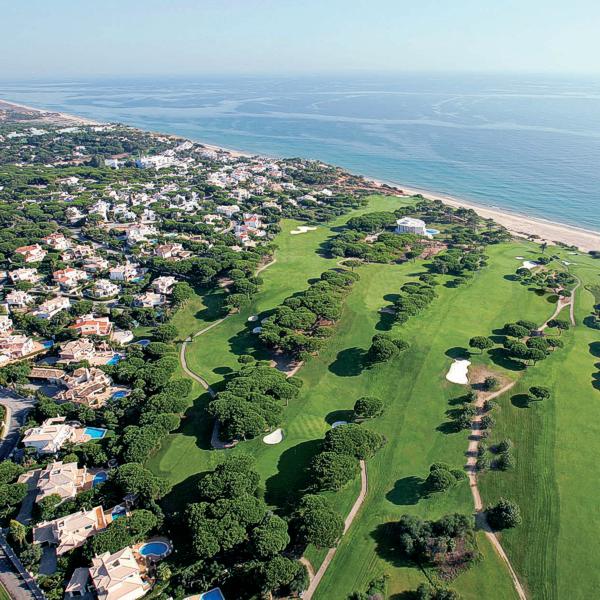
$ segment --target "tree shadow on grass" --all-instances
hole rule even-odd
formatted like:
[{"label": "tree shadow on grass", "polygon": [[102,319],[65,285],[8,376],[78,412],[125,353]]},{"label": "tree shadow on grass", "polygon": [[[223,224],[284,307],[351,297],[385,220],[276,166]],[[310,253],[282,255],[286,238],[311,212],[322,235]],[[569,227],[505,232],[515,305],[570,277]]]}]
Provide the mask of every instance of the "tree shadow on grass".
[{"label": "tree shadow on grass", "polygon": [[595,389],[600,391],[600,372],[597,372],[592,375],[592,385]]},{"label": "tree shadow on grass", "polygon": [[597,358],[600,358],[600,341],[596,341],[589,344],[589,351],[591,355]]},{"label": "tree shadow on grass", "polygon": [[451,358],[461,360],[467,359],[471,356],[471,352],[467,348],[456,346],[446,350],[445,355]]},{"label": "tree shadow on grass", "polygon": [[516,394],[511,397],[511,404],[516,407],[522,409],[531,407],[530,406],[529,396],[526,394]]},{"label": "tree shadow on grass", "polygon": [[393,304],[400,298],[400,294],[394,293],[390,293],[383,296],[383,299],[391,304]]},{"label": "tree shadow on grass", "polygon": [[515,371],[521,371],[526,369],[526,365],[519,361],[513,359],[506,353],[505,349],[501,348],[494,348],[489,351],[489,355],[492,361],[497,365],[508,370]]},{"label": "tree shadow on grass", "polygon": [[234,372],[234,370],[230,367],[223,366],[221,367],[214,368],[212,372],[219,375],[228,375]]},{"label": "tree shadow on grass", "polygon": [[338,410],[330,412],[325,418],[327,424],[331,425],[336,422],[340,421],[353,422],[354,418],[354,411],[350,409],[348,410]]},{"label": "tree shadow on grass", "polygon": [[415,565],[403,556],[395,544],[397,537],[395,530],[394,523],[384,523],[378,525],[370,534],[376,545],[375,550],[378,556],[394,567],[411,567]]},{"label": "tree shadow on grass", "polygon": [[402,506],[407,505],[414,505],[418,503],[420,499],[427,495],[426,487],[422,478],[414,476],[410,476],[397,480],[394,485],[393,489],[386,493],[386,499],[396,505]]},{"label": "tree shadow on grass", "polygon": [[379,320],[375,327],[376,331],[390,331],[395,323],[395,315],[388,312],[379,312]]},{"label": "tree shadow on grass", "polygon": [[447,421],[437,426],[436,430],[446,435],[454,434],[458,433],[462,431],[462,429],[457,422],[452,420],[453,421]]},{"label": "tree shadow on grass", "polygon": [[279,458],[277,465],[278,472],[266,480],[265,499],[268,504],[285,508],[292,508],[297,502],[298,498],[310,483],[310,477],[307,469],[312,459],[320,450],[322,446],[322,441],[317,439],[303,442],[284,451]]},{"label": "tree shadow on grass", "polygon": [[352,347],[341,351],[337,355],[335,361],[329,365],[329,371],[340,377],[348,377],[360,375],[365,367],[365,359],[366,353],[364,349],[356,347]]},{"label": "tree shadow on grass", "polygon": [[174,486],[168,494],[160,501],[160,505],[166,513],[182,512],[186,508],[187,504],[194,502],[198,502],[200,498],[199,484],[206,472],[202,472],[192,475]]}]

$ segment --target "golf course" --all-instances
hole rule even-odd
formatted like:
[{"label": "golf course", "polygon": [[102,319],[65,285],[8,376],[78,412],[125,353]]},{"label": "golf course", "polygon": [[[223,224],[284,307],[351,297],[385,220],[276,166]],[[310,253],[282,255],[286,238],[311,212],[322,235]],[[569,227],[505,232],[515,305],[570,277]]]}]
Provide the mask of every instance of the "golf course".
[{"label": "golf course", "polygon": [[[549,328],[548,337],[559,337],[564,345],[533,365],[506,359],[498,347],[483,351],[468,348],[474,335],[501,339],[503,324],[523,320],[542,325],[554,314],[557,298],[550,294],[539,294],[513,277],[523,260],[537,261],[541,245],[523,239],[485,246],[488,263],[463,285],[451,285],[451,275],[437,275],[436,299],[401,326],[385,308],[396,300],[403,285],[426,273],[426,260],[364,264],[354,267],[359,277],[345,300],[342,315],[322,350],[304,363],[295,375],[304,382],[299,394],[284,410],[282,442],[268,445],[257,437],[224,451],[211,448],[213,420],[206,411],[211,397],[195,378],[181,429],[165,438],[159,451],[146,464],[155,474],[167,478],[175,486],[164,502],[172,508],[189,501],[201,473],[211,470],[229,454],[253,454],[265,488],[265,500],[275,511],[282,511],[308,487],[307,467],[333,423],[352,420],[354,402],[362,396],[377,396],[386,404],[383,414],[360,425],[383,434],[388,442],[367,464],[368,490],[358,513],[342,539],[313,597],[319,600],[345,600],[353,591],[366,589],[371,580],[386,574],[388,598],[399,598],[423,582],[438,580],[433,570],[418,568],[401,557],[388,525],[408,513],[431,521],[449,513],[474,514],[473,498],[467,479],[444,493],[430,494],[424,485],[432,463],[443,462],[458,470],[464,468],[470,431],[452,427],[452,414],[469,387],[445,379],[455,359],[469,359],[469,374],[492,374],[511,388],[498,397],[487,446],[510,437],[515,464],[506,471],[487,469],[476,476],[485,507],[504,497],[519,504],[523,523],[497,535],[528,599],[594,598],[600,583],[600,577],[595,558],[600,550],[600,528],[593,476],[600,430],[599,336],[588,320],[597,302],[598,269],[593,257],[551,245],[545,252],[555,268],[573,274],[580,283],[572,300],[575,325],[563,332]],[[300,223],[285,219],[275,240],[274,261],[259,274],[263,282],[251,305],[220,320],[218,290],[200,290],[173,317],[180,341],[189,340],[184,353],[188,369],[218,392],[226,377],[240,368],[238,357],[273,358],[252,331],[266,314],[329,269],[339,268],[339,259],[327,257],[323,244],[351,217],[375,211],[391,211],[415,201],[407,198],[372,196],[367,206],[300,234],[290,235]],[[481,530],[476,535],[481,559],[449,581],[442,581],[467,600],[519,598],[507,566]],[[370,366],[364,359],[374,335],[385,333],[404,340],[410,347],[392,360]],[[341,515],[347,515],[359,494],[361,481],[357,478],[339,492],[326,492]],[[550,397],[542,402],[525,402],[527,390],[535,385],[550,388]],[[316,572],[328,551],[309,546],[304,555]],[[567,304],[559,316],[569,320],[571,307]]]}]

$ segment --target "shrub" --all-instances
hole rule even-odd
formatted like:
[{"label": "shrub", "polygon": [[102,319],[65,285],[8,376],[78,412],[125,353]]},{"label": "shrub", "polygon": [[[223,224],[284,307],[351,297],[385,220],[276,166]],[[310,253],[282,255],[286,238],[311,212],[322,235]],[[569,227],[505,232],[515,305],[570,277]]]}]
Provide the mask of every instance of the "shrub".
[{"label": "shrub", "polygon": [[493,529],[500,530],[514,527],[520,524],[522,520],[520,509],[517,504],[507,499],[501,498],[496,504],[487,508],[486,513],[488,522]]}]

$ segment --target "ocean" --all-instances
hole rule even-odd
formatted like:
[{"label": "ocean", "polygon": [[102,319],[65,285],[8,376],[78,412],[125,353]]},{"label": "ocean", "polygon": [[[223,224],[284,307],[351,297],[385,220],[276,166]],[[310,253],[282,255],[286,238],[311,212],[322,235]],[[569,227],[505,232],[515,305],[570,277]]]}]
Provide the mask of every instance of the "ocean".
[{"label": "ocean", "polygon": [[117,121],[152,130],[178,134],[207,143],[267,155],[319,159],[374,178],[454,196],[507,211],[600,231],[600,79],[523,75],[402,75],[317,76],[313,77],[221,77],[0,82],[0,98],[38,107],[73,113],[98,120]]}]

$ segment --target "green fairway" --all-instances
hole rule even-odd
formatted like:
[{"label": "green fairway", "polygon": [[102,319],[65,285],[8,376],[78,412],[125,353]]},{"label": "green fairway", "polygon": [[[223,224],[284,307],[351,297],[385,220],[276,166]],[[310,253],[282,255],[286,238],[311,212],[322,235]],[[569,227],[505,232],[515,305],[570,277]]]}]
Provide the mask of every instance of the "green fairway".
[{"label": "green fairway", "polygon": [[[444,461],[458,467],[464,464],[468,432],[448,433],[446,412],[467,388],[446,382],[445,375],[455,355],[465,349],[471,336],[491,334],[506,322],[526,319],[541,323],[553,313],[555,306],[509,277],[521,263],[515,256],[536,257],[540,250],[525,241],[487,247],[490,264],[463,288],[436,287],[439,295],[425,311],[402,327],[392,326],[391,331],[412,345],[399,359],[365,371],[360,359],[375,332],[390,330],[389,318],[377,312],[398,292],[402,284],[424,270],[420,264],[366,265],[358,270],[361,278],[350,294],[335,333],[319,356],[309,361],[298,374],[305,383],[300,395],[284,412],[284,442],[268,447],[259,439],[243,443],[228,452],[252,452],[265,483],[267,502],[282,509],[297,498],[306,483],[305,469],[332,421],[346,418],[359,395],[378,395],[387,402],[384,416],[366,425],[384,433],[389,443],[368,463],[369,493],[360,513],[344,539],[314,597],[318,599],[344,600],[351,591],[364,588],[373,577],[387,572],[391,596],[416,587],[426,577],[418,569],[403,565],[391,548],[385,524],[408,512],[432,519],[449,512],[473,513],[473,503],[467,483],[445,494],[423,497],[419,488],[431,462]],[[483,364],[512,379],[522,378],[497,410],[495,437],[511,436],[516,445],[517,468],[513,472],[486,474],[481,486],[485,504],[503,494],[520,502],[525,524],[501,538],[522,582],[538,597],[559,598],[576,587],[575,578],[585,577],[591,591],[596,583],[593,564],[600,531],[592,526],[594,447],[597,442],[597,391],[591,387],[595,359],[588,345],[598,337],[594,330],[582,326],[563,335],[567,346],[533,368],[520,372],[495,353],[472,356],[473,365]],[[315,252],[331,231],[326,227],[298,236],[288,235],[295,223],[284,221],[275,264],[265,271],[262,289],[250,309],[229,318],[190,345],[187,356],[189,367],[212,383],[218,383],[226,373],[238,368],[237,355],[247,352],[267,356],[256,344],[246,317],[273,308],[287,296],[306,287],[308,280],[335,264]],[[175,506],[190,499],[198,474],[213,467],[225,454],[208,448],[212,424],[204,412],[208,396],[196,397],[180,432],[169,436],[160,452],[148,462],[151,469],[176,484],[167,502]],[[506,567],[481,535],[478,542],[485,559],[450,583],[465,598],[516,598]],[[510,396],[535,383],[554,386],[556,396],[545,404],[524,410],[510,404]],[[203,327],[214,317],[199,298],[177,325],[183,334]],[[339,511],[346,514],[359,491],[356,482],[334,497]],[[578,294],[578,321],[588,314],[594,299],[581,288]],[[595,275],[590,259],[582,259],[589,266],[572,268],[589,282]],[[368,209],[392,208],[397,199],[377,199]],[[317,566],[325,553],[310,548],[307,555]],[[561,378],[560,365],[569,364],[575,377]],[[582,410],[572,411],[573,400],[580,402]],[[195,383],[193,397],[203,390]]]},{"label": "green fairway", "polygon": [[[600,552],[600,521],[598,517],[597,483],[598,479],[597,455],[600,441],[600,393],[593,386],[598,360],[599,332],[584,325],[582,320],[590,314],[594,301],[593,295],[582,286],[576,293],[576,318],[578,327],[562,335],[566,347],[559,353],[530,370],[514,389],[501,400],[502,409],[492,440],[510,437],[515,445],[516,468],[510,473],[489,473],[482,477],[480,488],[485,499],[491,502],[500,496],[511,497],[519,503],[523,514],[523,525],[502,535],[502,542],[528,590],[533,598],[589,598],[595,596],[600,585],[600,573],[597,567],[597,559]],[[586,284],[598,284],[598,268],[592,259],[581,256],[574,258],[563,252],[565,257],[578,263],[570,268]],[[524,407],[517,397],[532,385],[543,385],[552,389],[552,396],[549,401]]]}]

